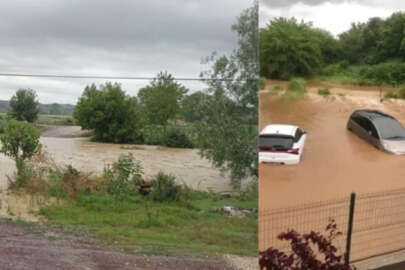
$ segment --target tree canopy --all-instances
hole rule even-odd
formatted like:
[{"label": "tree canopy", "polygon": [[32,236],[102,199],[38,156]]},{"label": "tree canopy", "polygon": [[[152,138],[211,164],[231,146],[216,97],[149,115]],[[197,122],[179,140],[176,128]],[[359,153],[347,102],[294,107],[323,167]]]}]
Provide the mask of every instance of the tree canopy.
[{"label": "tree canopy", "polygon": [[207,93],[213,98],[205,98],[201,107],[202,120],[197,123],[197,135],[201,150],[200,154],[208,159],[218,168],[230,172],[233,186],[239,188],[241,179],[248,177],[257,177],[257,120],[258,98],[258,6],[257,0],[252,7],[242,12],[231,29],[238,34],[238,48],[229,56],[218,57],[215,53],[204,61],[211,67],[201,74],[201,78],[210,78],[204,82],[208,85]]},{"label": "tree canopy", "polygon": [[171,74],[164,72],[160,72],[154,80],[147,86],[139,90],[138,96],[142,110],[147,119],[148,123],[153,124],[166,125],[170,119],[175,118],[177,114],[179,114],[181,110],[181,103],[185,95],[189,90],[179,83],[175,81]]},{"label": "tree canopy", "polygon": [[136,111],[137,99],[126,95],[119,84],[106,83],[98,88],[93,84],[85,88],[75,108],[74,117],[83,129],[94,129],[94,139],[98,141],[118,143],[128,143],[140,141],[140,134],[141,124],[139,112]]},{"label": "tree canopy", "polygon": [[11,97],[9,104],[10,108],[9,111],[9,115],[13,118],[19,121],[23,121],[34,122],[38,118],[39,110],[39,104],[36,92],[31,89],[20,89]]},{"label": "tree canopy", "polygon": [[[353,23],[350,29],[335,37],[325,30],[314,28],[310,22],[299,22],[293,18],[274,18],[260,32],[260,72],[261,76],[279,79],[289,79],[295,76],[305,76],[316,75],[325,65],[344,63],[355,65],[375,65],[390,62],[403,62],[405,58],[405,12],[397,12],[385,19],[374,17],[363,23]],[[396,67],[397,70],[403,67]]]}]

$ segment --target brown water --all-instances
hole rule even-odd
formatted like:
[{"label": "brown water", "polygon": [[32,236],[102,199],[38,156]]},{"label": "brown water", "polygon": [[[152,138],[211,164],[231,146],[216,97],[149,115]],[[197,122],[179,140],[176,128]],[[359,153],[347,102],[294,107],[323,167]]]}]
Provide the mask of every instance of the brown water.
[{"label": "brown water", "polygon": [[[370,87],[362,88],[351,87],[345,88],[333,85],[329,85],[331,91],[335,94],[334,100],[319,96],[316,92],[320,85],[314,85],[309,86],[309,93],[303,98],[297,101],[290,101],[282,100],[279,96],[271,95],[264,91],[260,92],[260,129],[269,124],[296,124],[308,132],[308,136],[301,164],[289,166],[260,164],[259,197],[259,206],[261,210],[296,205],[307,202],[327,200],[349,195],[352,191],[360,193],[374,192],[396,188],[405,187],[405,156],[397,156],[384,153],[371,146],[346,129],[346,124],[349,116],[354,110],[364,108],[381,110],[392,115],[405,125],[405,102],[396,100],[381,103],[379,89]],[[345,96],[337,96],[340,92]]]},{"label": "brown water", "polygon": [[[178,183],[187,185],[193,188],[203,190],[211,189],[218,192],[227,191],[231,190],[229,179],[227,175],[212,167],[209,161],[200,157],[197,149],[183,149],[141,145],[136,146],[136,149],[128,150],[121,147],[135,148],[133,145],[126,145],[108,144],[91,142],[88,138],[63,138],[41,137],[41,143],[54,161],[59,165],[70,165],[81,170],[98,174],[103,172],[105,165],[110,164],[117,160],[121,154],[132,153],[135,158],[140,161],[144,169],[145,179],[150,179],[160,171],[176,176]],[[7,185],[6,175],[11,175],[15,169],[12,161],[0,153],[0,187],[3,188]]]}]

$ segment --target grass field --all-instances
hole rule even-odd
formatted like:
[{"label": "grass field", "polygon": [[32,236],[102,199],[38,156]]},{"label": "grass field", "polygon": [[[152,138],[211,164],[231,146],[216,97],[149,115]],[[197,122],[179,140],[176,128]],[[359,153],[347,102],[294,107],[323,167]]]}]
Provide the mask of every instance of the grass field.
[{"label": "grass field", "polygon": [[242,218],[236,217],[230,217],[215,210],[216,208],[230,205],[246,209],[257,209],[257,198],[247,196],[228,198],[223,198],[212,193],[202,192],[193,192],[192,198],[185,202],[170,202],[163,203],[146,200],[140,195],[133,197],[129,200],[122,201],[110,196],[102,195],[81,196],[76,200],[69,202],[55,205],[41,209],[40,214],[53,224],[67,228],[73,226],[79,229],[85,229],[95,238],[108,245],[129,246],[134,245],[142,248],[141,254],[169,255],[214,256],[220,254],[231,254],[247,256],[257,256],[257,215],[255,211]]}]

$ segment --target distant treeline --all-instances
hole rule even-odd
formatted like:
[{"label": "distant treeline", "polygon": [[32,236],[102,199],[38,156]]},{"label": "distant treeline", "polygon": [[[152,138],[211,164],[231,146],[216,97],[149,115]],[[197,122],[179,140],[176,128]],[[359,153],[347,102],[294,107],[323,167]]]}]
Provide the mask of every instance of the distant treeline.
[{"label": "distant treeline", "polygon": [[[40,114],[59,115],[72,115],[74,110],[74,105],[68,104],[63,104],[54,103],[50,104],[39,104],[39,106]],[[9,101],[4,100],[0,100],[0,113],[5,113],[9,111]]]},{"label": "distant treeline", "polygon": [[313,27],[312,23],[302,21],[300,22],[293,18],[277,18],[270,21],[265,28],[260,30],[260,75],[267,78],[288,79],[298,76],[308,77],[313,76],[349,76],[357,79],[359,83],[387,84],[396,85],[405,83],[405,12],[396,12],[386,19],[376,17],[370,19],[365,23],[353,23],[349,30],[335,37],[326,30]]}]

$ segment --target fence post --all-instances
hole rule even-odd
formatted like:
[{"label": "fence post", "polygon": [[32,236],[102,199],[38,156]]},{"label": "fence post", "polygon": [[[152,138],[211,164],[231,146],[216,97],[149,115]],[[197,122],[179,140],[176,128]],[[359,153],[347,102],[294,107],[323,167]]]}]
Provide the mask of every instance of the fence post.
[{"label": "fence post", "polygon": [[353,191],[351,194],[350,203],[350,205],[349,218],[347,236],[346,241],[346,246],[345,261],[346,265],[349,265],[350,259],[351,245],[351,241],[353,229],[354,213],[355,203],[356,195]]}]

